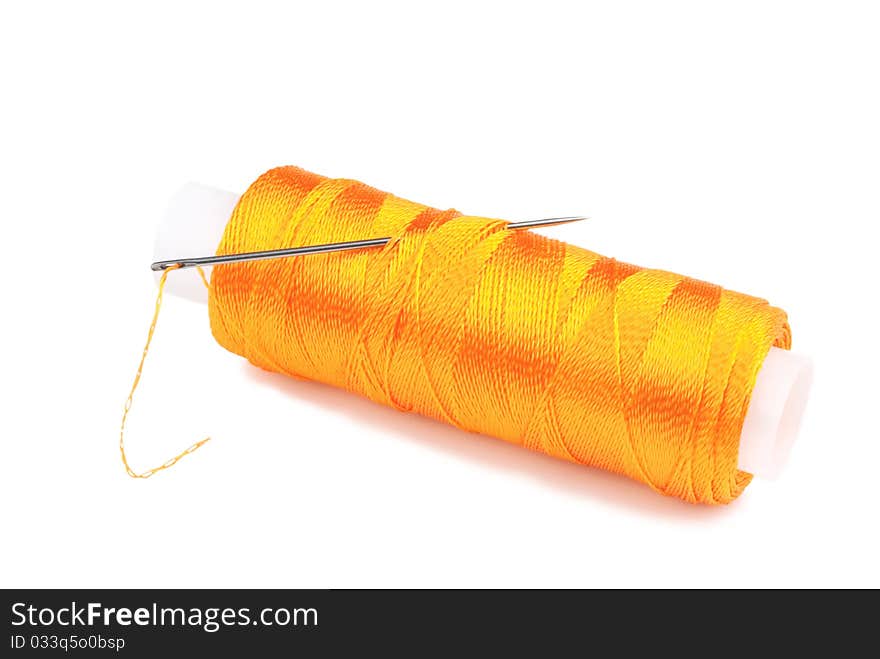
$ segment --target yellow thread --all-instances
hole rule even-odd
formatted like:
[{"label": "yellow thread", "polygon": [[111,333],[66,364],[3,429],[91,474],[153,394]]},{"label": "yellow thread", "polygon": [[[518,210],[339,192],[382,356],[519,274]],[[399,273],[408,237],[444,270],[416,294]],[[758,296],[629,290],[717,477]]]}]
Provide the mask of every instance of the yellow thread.
[{"label": "yellow thread", "polygon": [[[149,329],[147,338],[131,389],[125,404],[120,428],[119,443],[120,454],[127,473],[133,478],[147,479],[159,471],[170,468],[185,456],[193,452],[209,441],[209,437],[193,444],[185,450],[159,466],[140,473],[135,472],[131,467],[127,459],[124,443],[125,424],[132,405],[134,395],[140,381],[144,365],[156,327],[161,307],[165,284],[170,271],[178,269],[180,266],[172,266],[164,270],[160,279],[153,317]],[[205,286],[210,287],[201,267],[197,269]]]},{"label": "yellow thread", "polygon": [[391,243],[380,249],[225,265],[214,270],[208,295],[212,334],[221,345],[264,369],[334,385],[403,411],[412,411],[570,461],[614,471],[643,482],[658,491],[693,502],[726,503],[737,497],[752,477],[737,468],[740,433],[756,376],[771,346],[788,347],[790,339],[785,313],[762,300],[675,274],[633,266],[531,232],[508,231],[502,221],[429,208],[347,179],[329,179],[292,166],[269,170],[245,191],[229,221],[217,252],[223,254],[342,241],[372,236],[391,236]]},{"label": "yellow thread", "polygon": [[[786,314],[765,301],[676,274],[634,266],[529,232],[508,231],[503,221],[432,209],[346,179],[329,179],[291,166],[264,173],[240,198],[217,249],[220,255],[390,235],[391,242],[379,249],[224,265],[214,269],[208,290],[212,334],[222,346],[265,369],[341,387],[402,411],[412,411],[560,458],[626,475],[663,493],[693,502],[726,504],[740,495],[752,476],[737,468],[740,433],[757,374],[771,346],[789,348],[791,339]],[[143,478],[170,466],[208,440],[202,441],[160,467],[138,475],[125,462],[121,428],[120,447],[128,474]],[[132,391],[136,389],[159,311],[167,270],[161,280],[154,318]]]}]

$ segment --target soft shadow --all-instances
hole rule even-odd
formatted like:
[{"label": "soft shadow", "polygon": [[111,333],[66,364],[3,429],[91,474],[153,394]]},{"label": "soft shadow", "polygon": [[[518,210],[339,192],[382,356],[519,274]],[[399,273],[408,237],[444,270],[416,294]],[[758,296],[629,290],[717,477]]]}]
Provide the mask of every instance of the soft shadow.
[{"label": "soft shadow", "polygon": [[356,419],[360,423],[378,427],[405,441],[417,442],[459,459],[483,464],[493,469],[515,471],[533,479],[545,487],[641,513],[685,520],[718,520],[732,513],[742,505],[739,500],[727,506],[695,505],[659,494],[642,484],[609,472],[572,463],[522,448],[498,439],[475,433],[469,433],[420,415],[402,413],[346,391],[319,383],[299,380],[260,369],[246,362],[243,368],[246,376],[260,385],[281,391],[292,397],[318,405],[331,413]]}]

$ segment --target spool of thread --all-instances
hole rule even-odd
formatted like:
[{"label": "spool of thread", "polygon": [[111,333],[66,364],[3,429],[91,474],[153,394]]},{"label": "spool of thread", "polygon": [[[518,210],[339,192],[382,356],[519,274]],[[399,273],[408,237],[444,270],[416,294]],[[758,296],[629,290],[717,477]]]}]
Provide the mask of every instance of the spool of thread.
[{"label": "spool of thread", "polygon": [[[654,446],[645,454],[645,446],[636,447],[634,463],[655,458],[664,464],[661,470],[667,472],[658,480],[656,473],[628,474],[651,485],[662,492],[695,502],[726,503],[736,498],[754,474],[763,477],[775,477],[784,463],[795,439],[807,398],[812,375],[811,362],[806,358],[788,351],[787,325],[781,312],[771,312],[767,317],[773,316],[778,327],[772,331],[777,336],[766,336],[767,345],[754,345],[749,348],[764,360],[758,361],[753,374],[744,373],[743,394],[747,412],[728,411],[728,416],[739,426],[732,446],[720,446],[697,436],[679,437],[676,441],[693,444],[690,449],[696,453],[708,451],[733,451],[732,456],[708,456],[696,469],[702,471],[717,463],[729,463],[723,474],[701,475],[699,487],[694,485],[694,475],[681,475],[681,467],[670,469],[668,458],[656,457],[670,451],[680,451],[682,447]],[[302,225],[322,221],[321,211],[334,203],[334,194],[360,184],[351,181],[338,183],[334,193],[333,181],[293,168],[281,168],[265,174],[246,192],[247,204],[241,204],[239,195],[196,184],[188,184],[172,198],[168,211],[158,229],[155,251],[155,261],[239,249],[245,244],[248,250],[295,246],[287,242],[268,244],[243,238],[241,232],[254,231],[253,222],[267,222],[269,231],[275,231],[274,240],[279,240],[278,231],[286,222],[280,215],[299,214]],[[196,271],[172,272],[167,281],[167,293],[202,302],[209,301],[209,293]],[[219,299],[226,295],[241,265],[220,266],[230,269],[223,290],[212,281],[210,296],[215,296],[212,323],[216,337],[218,319],[224,313],[215,310],[231,303],[229,299]],[[586,460],[566,454],[560,457],[626,472],[601,455],[601,436],[592,439],[600,454]],[[669,413],[669,404],[675,397],[658,390],[652,404],[656,406],[655,420],[665,423],[663,415]],[[351,226],[332,237],[336,240],[373,237],[375,230],[371,232],[361,217],[360,230],[354,234]],[[320,199],[312,210],[303,210],[303,194],[312,193],[317,185],[327,189],[314,194]],[[273,364],[271,354],[265,360],[246,355],[264,367],[284,371],[286,367]],[[288,194],[281,190],[288,181],[295,181],[294,186],[307,186],[309,190]],[[542,246],[556,241],[535,237],[523,244]],[[680,322],[705,322],[709,316],[689,319],[686,311]],[[405,236],[409,218],[396,227],[398,236]],[[693,430],[694,424],[719,421],[692,419],[683,426]],[[538,309],[542,303],[538,290],[531,301]],[[313,377],[338,384],[337,380],[319,373]],[[716,295],[721,289],[706,286],[707,296]],[[244,277],[246,285],[255,285],[260,278]],[[705,396],[723,396],[723,392],[706,390]],[[641,272],[654,272],[631,268],[624,277]],[[309,258],[346,258],[335,254]],[[269,268],[290,268],[290,264],[275,264]],[[380,257],[377,250],[373,255],[359,258],[374,259]],[[638,465],[638,469],[652,470],[652,465]],[[410,401],[403,401],[402,408],[411,409]],[[297,234],[286,227],[288,239]],[[426,208],[413,204],[409,211]],[[596,405],[596,400],[581,401],[588,405]],[[682,279],[670,274],[672,283]],[[694,413],[703,401],[696,400]],[[383,195],[374,190],[365,194]],[[754,321],[745,315],[742,322]],[[450,258],[446,265],[454,264],[455,259]],[[230,343],[227,335],[220,342]],[[609,409],[608,414],[617,414],[616,410]],[[694,464],[687,464],[688,469],[694,469]],[[319,308],[310,305],[312,312]],[[674,413],[681,416],[682,409]],[[443,414],[431,414],[442,418]]]}]

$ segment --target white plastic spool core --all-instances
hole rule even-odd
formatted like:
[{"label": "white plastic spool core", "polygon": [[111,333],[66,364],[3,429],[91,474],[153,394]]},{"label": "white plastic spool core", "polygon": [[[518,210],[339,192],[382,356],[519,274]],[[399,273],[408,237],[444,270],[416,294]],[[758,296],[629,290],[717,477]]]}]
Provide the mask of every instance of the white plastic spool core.
[{"label": "white plastic spool core", "polygon": [[[812,363],[808,357],[772,347],[758,375],[741,434],[738,461],[739,468],[762,478],[775,478],[779,473],[797,436],[812,381]],[[190,182],[180,189],[171,199],[166,213],[158,228],[154,254],[155,261],[214,254],[239,197],[234,193]],[[166,293],[207,304],[207,292],[195,269],[185,269],[171,274],[166,281]],[[161,273],[156,273],[157,282]]]}]

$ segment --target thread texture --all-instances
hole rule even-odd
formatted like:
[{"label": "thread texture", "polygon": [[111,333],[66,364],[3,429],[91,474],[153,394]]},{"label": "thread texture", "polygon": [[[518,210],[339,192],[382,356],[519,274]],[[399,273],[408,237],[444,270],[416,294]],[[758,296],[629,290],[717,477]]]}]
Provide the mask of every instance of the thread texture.
[{"label": "thread texture", "polygon": [[636,267],[531,232],[506,230],[506,222],[428,208],[348,179],[330,179],[293,167],[281,167],[263,174],[242,197],[227,226],[217,253],[222,254],[385,236],[393,238],[384,248],[235,264],[215,268],[210,281],[209,304],[212,331],[219,344],[264,369],[340,387],[403,411],[412,411],[570,461],[616,472],[646,483],[657,491],[693,502],[728,503],[739,495],[752,476],[737,469],[739,435],[758,371],[771,346],[790,348],[790,333],[785,313],[762,300],[672,273]]}]

